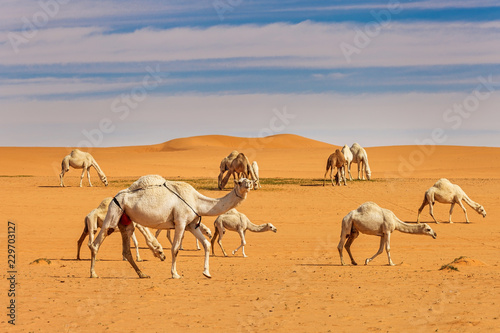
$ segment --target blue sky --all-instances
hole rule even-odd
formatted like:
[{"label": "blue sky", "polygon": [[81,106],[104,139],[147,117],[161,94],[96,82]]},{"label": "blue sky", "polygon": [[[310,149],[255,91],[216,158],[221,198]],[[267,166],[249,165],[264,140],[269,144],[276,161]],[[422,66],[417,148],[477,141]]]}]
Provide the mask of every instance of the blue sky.
[{"label": "blue sky", "polygon": [[[97,147],[153,144],[179,137],[214,134],[256,137],[269,134],[292,133],[339,145],[350,144],[356,141],[365,146],[416,144],[423,142],[454,145],[500,146],[500,2],[491,0],[421,1],[253,1],[246,0],[146,1],[86,1],[64,0],[14,1],[2,1],[0,19],[0,146],[88,146]],[[434,140],[432,132],[440,129],[446,134],[444,140]]]}]

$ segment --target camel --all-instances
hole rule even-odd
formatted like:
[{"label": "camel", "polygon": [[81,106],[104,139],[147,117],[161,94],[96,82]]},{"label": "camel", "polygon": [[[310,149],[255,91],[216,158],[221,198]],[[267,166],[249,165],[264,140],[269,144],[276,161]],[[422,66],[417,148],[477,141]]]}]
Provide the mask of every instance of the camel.
[{"label": "camel", "polygon": [[82,187],[82,183],[84,176],[85,172],[87,172],[87,176],[90,188],[92,185],[90,179],[90,167],[94,167],[96,170],[102,182],[108,187],[108,182],[106,176],[90,153],[84,152],[78,149],[74,149],[70,154],[65,156],[62,161],[61,167],[60,180],[60,186],[63,187],[65,186],[63,180],[64,174],[69,171],[70,166],[76,169],[83,169],[80,180],[79,186]]},{"label": "camel", "polygon": [[[353,156],[352,161],[352,163],[357,163],[358,165],[358,180],[360,180],[360,169],[361,171],[361,176],[362,180],[365,180],[365,175],[363,174],[366,174],[366,179],[369,180],[371,179],[371,171],[368,163],[368,159],[367,154],[364,148],[361,147],[358,143],[354,143],[351,147],[350,149]],[[349,175],[350,173],[350,167],[349,169]]]},{"label": "camel", "polygon": [[225,172],[229,170],[232,162],[238,155],[240,153],[236,150],[233,150],[230,154],[221,161],[220,166],[220,172],[218,178],[218,188],[222,190],[221,183]]},{"label": "camel", "polygon": [[235,209],[232,209],[224,214],[218,216],[214,223],[215,229],[214,236],[211,241],[212,251],[212,255],[215,255],[214,248],[214,244],[218,236],[218,243],[224,255],[227,256],[221,242],[222,238],[225,233],[225,229],[238,232],[241,239],[241,245],[231,253],[234,255],[242,247],[242,251],[243,257],[247,257],[244,250],[244,246],[246,245],[245,234],[247,230],[254,232],[259,232],[272,231],[276,233],[277,229],[270,223],[258,225],[253,224],[247,217],[247,216],[239,212]]},{"label": "camel", "polygon": [[[335,152],[330,155],[327,161],[326,170],[324,176],[323,186],[325,186],[325,182],[326,176],[330,169],[330,178],[333,186],[335,186],[333,179],[333,172],[334,168],[337,168],[336,181],[339,186],[342,179],[344,180],[344,185],[347,185],[346,182],[345,172],[343,171],[345,167],[346,161],[342,152],[338,149],[336,149]],[[342,175],[344,173],[344,178]]]},{"label": "camel", "polygon": [[394,265],[390,256],[390,239],[391,233],[395,230],[406,233],[427,235],[431,236],[435,239],[438,235],[426,224],[408,224],[403,222],[390,210],[379,207],[376,203],[370,202],[366,202],[350,212],[342,219],[342,229],[338,249],[340,256],[341,264],[345,265],[342,252],[344,244],[353,265],[357,265],[350,250],[351,245],[358,236],[360,232],[365,234],[379,236],[381,237],[380,246],[378,252],[373,256],[365,260],[365,266],[376,257],[383,252],[384,245],[386,250],[390,267]]},{"label": "camel", "polygon": [[[106,216],[108,209],[108,207],[111,202],[113,198],[109,197],[101,201],[101,202],[97,208],[92,210],[85,218],[85,224],[84,229],[80,238],[77,242],[77,260],[80,260],[80,252],[81,246],[87,235],[89,235],[89,244],[93,243],[95,233],[97,232],[97,228],[101,228],[103,222]],[[138,244],[137,239],[134,232],[131,237],[135,246],[136,254],[137,261],[143,261],[140,257]],[[123,259],[126,260],[126,258]]]},{"label": "camel", "polygon": [[256,183],[255,189],[261,188],[259,174],[259,169],[258,165],[256,161],[253,161],[251,165],[251,167],[253,171],[256,178],[255,181],[255,185]]},{"label": "camel", "polygon": [[239,153],[236,158],[234,158],[230,165],[228,172],[224,178],[223,178],[219,187],[220,191],[224,188],[232,174],[235,180],[241,177],[245,178],[249,178],[253,180],[255,185],[257,178],[253,171],[252,167],[247,158],[243,153]]},{"label": "camel", "polygon": [[[106,236],[117,228],[121,231],[123,246],[123,253],[140,278],[149,278],[138,267],[132,257],[130,250],[130,236],[134,230],[134,224],[119,223],[127,217],[139,226],[160,229],[175,229],[175,234],[171,250],[172,258],[171,274],[173,278],[177,279],[181,277],[177,272],[176,265],[180,244],[186,229],[192,233],[203,245],[205,252],[204,268],[203,274],[210,279],[209,266],[209,254],[210,244],[204,237],[198,225],[201,221],[201,216],[217,216],[237,206],[247,198],[247,194],[253,187],[254,182],[244,178],[236,181],[233,190],[223,197],[216,199],[207,197],[199,193],[190,185],[184,182],[168,181],[158,175],[148,175],[140,178],[128,188],[119,192],[113,199],[99,234],[90,246],[92,252],[90,274],[90,278],[96,278],[95,267],[97,253]],[[159,259],[164,260],[165,256],[161,254]]]},{"label": "camel", "polygon": [[[352,180],[352,175],[350,170],[351,168],[351,164],[353,159],[353,155],[348,145],[344,145],[344,146],[341,151],[345,158],[346,162],[346,167],[348,171],[351,182]],[[345,169],[344,167],[343,174],[344,179],[345,177]]]},{"label": "camel", "polygon": [[[212,235],[211,230],[202,223],[200,223],[199,227],[203,234],[207,236],[210,239],[212,239]],[[170,230],[167,230],[167,234],[166,236],[172,246],[173,243],[171,239],[170,232]],[[156,231],[155,237],[158,238],[159,234],[161,233],[161,229],[160,229]],[[196,249],[199,250],[200,250],[198,239],[196,239]],[[181,241],[180,248],[178,249],[183,250],[184,250],[183,245],[183,241]]]},{"label": "camel", "polygon": [[452,223],[452,214],[454,205],[458,203],[462,209],[465,215],[466,223],[470,223],[466,210],[462,202],[462,199],[464,201],[478,213],[483,215],[483,218],[487,216],[484,207],[470,199],[462,189],[457,185],[452,183],[447,179],[441,178],[430,188],[425,193],[423,202],[418,211],[417,223],[421,223],[419,221],[420,215],[424,207],[429,203],[429,208],[430,214],[436,223],[440,223],[435,218],[433,212],[433,208],[435,201],[442,203],[451,203],[451,206],[449,214],[449,223]]}]

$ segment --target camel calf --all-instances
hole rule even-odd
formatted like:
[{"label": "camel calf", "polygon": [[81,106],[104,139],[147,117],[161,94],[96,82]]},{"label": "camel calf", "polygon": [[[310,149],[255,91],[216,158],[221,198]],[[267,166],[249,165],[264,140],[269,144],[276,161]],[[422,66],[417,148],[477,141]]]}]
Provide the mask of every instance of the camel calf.
[{"label": "camel calf", "polygon": [[337,173],[335,177],[337,185],[341,186],[340,185],[341,180],[344,179],[344,185],[346,185],[346,179],[344,170],[346,162],[345,157],[339,149],[336,149],[335,152],[330,155],[327,161],[325,174],[324,177],[323,186],[325,186],[325,182],[326,176],[330,169],[330,178],[333,186],[335,186],[333,179],[333,169],[337,167]]}]

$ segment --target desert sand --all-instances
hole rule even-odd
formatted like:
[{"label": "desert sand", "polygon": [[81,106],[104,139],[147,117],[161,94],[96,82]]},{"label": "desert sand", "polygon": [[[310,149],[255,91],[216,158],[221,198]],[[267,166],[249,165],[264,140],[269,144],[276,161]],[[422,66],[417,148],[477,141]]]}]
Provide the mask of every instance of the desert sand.
[{"label": "desert sand", "polygon": [[[78,187],[81,170],[70,170],[65,177],[66,188],[59,187],[60,162],[72,148],[35,148],[1,147],[0,184],[2,189],[0,215],[4,225],[0,231],[3,253],[1,293],[2,306],[1,328],[11,332],[213,332],[287,332],[480,332],[497,331],[500,326],[500,258],[499,254],[500,148],[439,146],[431,147],[405,146],[367,148],[373,181],[349,181],[347,186],[321,186],[327,158],[338,146],[291,135],[280,135],[263,139],[214,136],[183,138],[152,146],[89,149],[108,178],[110,185],[105,187],[100,181],[95,170],[91,169],[92,188],[84,178],[83,188]],[[170,279],[170,246],[164,232],[159,236],[168,259],[161,263],[147,248],[141,234],[137,233],[143,262],[137,263],[151,279],[139,279],[133,269],[121,258],[121,238],[117,233],[108,237],[99,251],[96,269],[100,279],[89,279],[90,254],[85,241],[80,262],[76,258],[76,243],[84,227],[84,217],[105,197],[114,195],[142,175],[159,174],[170,180],[186,180],[209,197],[222,197],[232,186],[220,191],[216,188],[219,163],[234,148],[259,162],[262,190],[252,191],[239,209],[255,223],[272,222],[278,229],[277,233],[247,233],[246,259],[240,253],[224,258],[216,243],[216,256],[210,258],[211,280],[203,277],[203,251],[196,251],[194,237],[187,233],[177,264],[181,280]],[[391,210],[403,221],[414,223],[425,191],[443,176],[460,185],[471,198],[486,207],[486,219],[466,205],[471,223],[467,225],[461,208],[455,207],[452,224],[446,223],[450,205],[436,204],[434,213],[440,224],[435,224],[425,208],[420,218],[438,233],[437,239],[395,232],[391,238],[391,255],[396,267],[388,266],[385,252],[365,267],[361,263],[377,251],[380,238],[361,234],[351,249],[360,266],[341,266],[337,249],[342,217],[362,203],[371,200]],[[8,324],[9,289],[6,242],[8,220],[16,224],[16,326]],[[227,232],[222,243],[229,254],[240,242],[237,233]],[[462,255],[469,259],[455,262],[455,269],[439,269]],[[215,217],[204,217],[203,222],[213,230]],[[351,174],[357,179],[357,167],[354,163]]]}]

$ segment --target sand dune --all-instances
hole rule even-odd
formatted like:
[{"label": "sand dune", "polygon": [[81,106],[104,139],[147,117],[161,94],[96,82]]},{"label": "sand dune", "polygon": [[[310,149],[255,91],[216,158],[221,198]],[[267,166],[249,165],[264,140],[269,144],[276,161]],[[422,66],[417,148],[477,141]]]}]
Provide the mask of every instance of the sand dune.
[{"label": "sand dune", "polygon": [[[498,314],[500,259],[498,255],[500,232],[499,188],[500,148],[432,146],[367,147],[373,180],[349,182],[347,187],[318,186],[323,175],[327,157],[337,146],[293,135],[279,135],[263,139],[220,136],[204,136],[172,140],[159,145],[90,149],[108,178],[110,186],[104,187],[93,169],[91,175],[94,187],[78,187],[81,170],[71,170],[65,177],[66,189],[58,186],[61,160],[72,148],[29,148],[1,147],[0,182],[0,217],[17,223],[17,324],[13,331],[23,332],[135,331],[211,332],[217,330],[230,332],[287,331],[328,332],[366,331],[423,332],[448,331],[486,332],[498,330]],[[181,280],[170,280],[170,260],[159,262],[138,237],[144,262],[138,264],[152,279],[139,279],[128,263],[122,261],[120,235],[111,234],[101,248],[96,269],[101,279],[89,279],[89,248],[82,247],[82,261],[76,261],[76,242],[83,230],[83,218],[105,197],[114,195],[140,176],[155,173],[170,179],[186,178],[198,187],[197,178],[217,179],[220,160],[235,148],[259,162],[263,189],[250,192],[248,199],[238,208],[255,223],[273,222],[279,233],[247,234],[247,257],[210,257],[212,280],[202,277],[203,253],[194,250],[194,238],[187,234],[178,262]],[[472,199],[482,204],[489,214],[484,219],[467,206],[471,224],[465,224],[463,212],[457,206],[453,214],[454,224],[432,222],[437,238],[394,233],[391,239],[391,255],[397,267],[388,267],[385,252],[367,266],[340,266],[337,248],[342,217],[365,201],[374,201],[393,212],[404,221],[414,222],[425,190],[443,176],[459,184]],[[380,245],[377,237],[361,235],[353,246],[353,254],[359,263],[374,254]],[[438,270],[462,255],[475,259],[455,270]],[[239,245],[237,233],[227,232],[223,240],[228,253]],[[436,204],[434,212],[438,221],[447,221],[449,205]],[[209,197],[220,197],[228,193],[209,185],[198,190]],[[203,222],[213,230],[214,217],[204,217]],[[270,181],[275,177],[302,179],[288,182]],[[432,219],[425,208],[420,220],[430,223]],[[168,253],[170,246],[163,233],[159,238]],[[2,302],[8,304],[5,282]],[[353,176],[357,177],[357,165],[353,165]],[[1,325],[7,326],[5,314]]]}]

